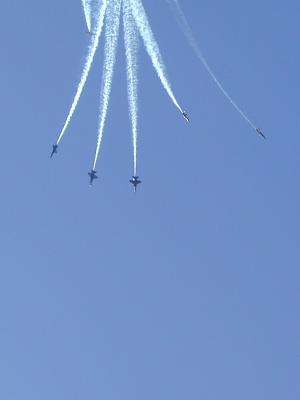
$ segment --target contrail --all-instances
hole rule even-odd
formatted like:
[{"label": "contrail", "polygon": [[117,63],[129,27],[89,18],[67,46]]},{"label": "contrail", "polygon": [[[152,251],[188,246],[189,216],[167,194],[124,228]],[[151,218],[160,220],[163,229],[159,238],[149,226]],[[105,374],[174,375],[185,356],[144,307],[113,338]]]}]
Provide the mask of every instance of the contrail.
[{"label": "contrail", "polygon": [[138,110],[137,99],[138,95],[137,91],[138,83],[138,66],[137,62],[138,40],[137,31],[134,19],[131,12],[131,9],[129,0],[123,0],[123,14],[124,36],[125,49],[127,65],[128,98],[132,129],[133,150],[134,170],[134,176],[138,175],[137,174],[137,130]]},{"label": "contrail", "polygon": [[200,49],[191,29],[188,23],[184,13],[178,1],[179,0],[167,0],[170,6],[173,10],[177,21],[183,32],[188,42],[194,51],[196,55],[200,60],[211,77],[219,88],[223,94],[229,101],[236,110],[253,129],[258,133],[258,129],[255,125],[245,114],[234,101],[225,89],[217,78],[209,65],[206,60]]},{"label": "contrail", "polygon": [[100,111],[98,134],[98,137],[93,166],[93,170],[95,170],[98,157],[103,136],[103,132],[108,109],[110,93],[111,93],[112,82],[116,57],[116,53],[118,41],[119,28],[120,22],[121,0],[114,0],[109,2],[108,8],[107,10],[105,23],[106,23],[105,37],[104,60],[101,94]]},{"label": "contrail", "polygon": [[91,7],[90,0],[81,0],[83,8],[86,21],[87,28],[89,33],[91,32]]},{"label": "contrail", "polygon": [[151,59],[153,65],[160,79],[163,86],[172,100],[175,105],[180,111],[182,114],[183,110],[179,105],[174,95],[170,84],[168,80],[166,70],[159,48],[152,31],[144,8],[142,2],[139,0],[129,0],[131,5],[132,14],[136,22],[140,34],[143,39],[146,49]]},{"label": "contrail", "polygon": [[107,0],[103,0],[99,9],[99,13],[97,18],[97,22],[96,26],[95,33],[92,37],[91,42],[88,49],[88,52],[79,84],[72,104],[64,125],[60,133],[56,143],[58,145],[62,138],[69,124],[78,104],[89,74],[94,58],[99,42],[102,30],[107,7]]}]

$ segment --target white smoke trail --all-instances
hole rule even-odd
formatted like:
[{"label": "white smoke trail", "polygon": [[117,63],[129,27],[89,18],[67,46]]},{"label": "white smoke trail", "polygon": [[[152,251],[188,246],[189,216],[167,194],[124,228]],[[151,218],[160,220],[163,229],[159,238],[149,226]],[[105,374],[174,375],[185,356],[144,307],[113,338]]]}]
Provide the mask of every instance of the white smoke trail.
[{"label": "white smoke trail", "polygon": [[106,26],[105,33],[104,64],[103,68],[102,85],[101,94],[100,113],[99,120],[98,137],[93,166],[93,170],[95,170],[98,157],[103,136],[104,127],[108,109],[110,93],[111,93],[112,82],[116,57],[116,53],[118,41],[119,28],[120,22],[121,0],[111,0],[108,5],[105,22]]},{"label": "white smoke trail", "polygon": [[94,58],[99,42],[103,26],[104,20],[105,15],[107,7],[107,0],[103,0],[100,7],[96,26],[95,33],[92,37],[91,42],[88,49],[88,52],[79,84],[68,115],[66,119],[65,123],[60,133],[56,144],[59,144],[69,124],[78,104],[89,74]]},{"label": "white smoke trail", "polygon": [[84,12],[87,27],[89,34],[91,31],[91,7],[90,0],[81,0]]},{"label": "white smoke trail", "polygon": [[236,110],[253,129],[257,131],[256,126],[252,122],[239,107],[224,88],[220,82],[217,78],[209,65],[206,60],[200,49],[181,7],[180,6],[178,0],[167,0],[170,6],[173,10],[175,14],[176,19],[184,34],[188,42],[194,51],[197,57],[198,57],[209,74],[219,88],[223,94],[229,101]]},{"label": "white smoke trail", "polygon": [[123,14],[124,36],[125,49],[127,65],[128,98],[132,129],[133,150],[134,170],[134,176],[138,175],[137,174],[137,127],[138,111],[137,98],[138,76],[137,78],[138,70],[137,58],[138,44],[138,40],[137,31],[134,20],[132,15],[131,10],[130,4],[128,0],[123,0]]},{"label": "white smoke trail", "polygon": [[131,5],[132,13],[137,25],[140,34],[143,39],[146,49],[151,59],[153,65],[160,79],[163,86],[172,100],[176,107],[182,112],[183,112],[182,108],[179,105],[174,95],[170,84],[168,80],[165,66],[157,43],[148,20],[145,10],[141,1],[139,0],[129,0]]}]

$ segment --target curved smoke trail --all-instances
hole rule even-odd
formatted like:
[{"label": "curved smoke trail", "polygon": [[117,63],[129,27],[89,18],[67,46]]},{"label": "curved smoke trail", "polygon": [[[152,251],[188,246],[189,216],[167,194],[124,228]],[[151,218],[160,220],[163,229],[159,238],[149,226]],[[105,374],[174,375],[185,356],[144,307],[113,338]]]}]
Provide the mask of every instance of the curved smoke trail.
[{"label": "curved smoke trail", "polygon": [[101,95],[100,112],[98,133],[98,137],[93,166],[93,170],[95,170],[98,157],[103,136],[103,132],[108,109],[115,63],[120,21],[121,4],[121,0],[115,0],[109,2],[107,10],[105,22],[106,24],[105,37],[104,60]]},{"label": "curved smoke trail", "polygon": [[137,130],[138,108],[137,102],[138,72],[137,56],[138,46],[138,37],[134,19],[133,18],[129,1],[127,0],[123,0],[123,14],[124,36],[125,49],[127,65],[128,100],[129,104],[129,109],[131,120],[132,131],[133,151],[134,167],[134,171],[133,175],[136,176],[137,174]]},{"label": "curved smoke trail", "polygon": [[151,59],[153,65],[160,79],[163,86],[172,100],[175,105],[180,111],[182,114],[183,110],[179,105],[174,95],[170,84],[168,80],[165,66],[157,43],[151,28],[144,8],[141,0],[129,0],[131,5],[132,13],[137,25],[140,34],[143,39],[146,49]]},{"label": "curved smoke trail", "polygon": [[84,12],[87,27],[89,34],[91,31],[91,7],[90,0],[82,0],[82,4]]},{"label": "curved smoke trail", "polygon": [[59,144],[69,124],[78,104],[90,71],[94,58],[99,42],[102,30],[107,7],[107,0],[103,0],[99,9],[99,14],[97,19],[97,23],[95,33],[92,38],[91,42],[89,46],[88,52],[83,70],[79,84],[72,104],[64,125],[60,133],[56,144]]},{"label": "curved smoke trail", "polygon": [[181,7],[178,0],[167,0],[171,8],[174,12],[176,19],[184,34],[188,42],[194,51],[196,55],[200,60],[207,71],[225,97],[226,97],[235,109],[254,130],[257,131],[256,126],[252,122],[239,107],[224,88],[220,82],[217,78],[209,65],[206,60],[200,49]]}]

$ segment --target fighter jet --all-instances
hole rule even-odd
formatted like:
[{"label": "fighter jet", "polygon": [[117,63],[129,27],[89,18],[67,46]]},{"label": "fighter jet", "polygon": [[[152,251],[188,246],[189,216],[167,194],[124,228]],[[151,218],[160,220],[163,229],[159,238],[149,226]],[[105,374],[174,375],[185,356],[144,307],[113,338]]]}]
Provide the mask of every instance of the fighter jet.
[{"label": "fighter jet", "polygon": [[50,157],[51,159],[56,152],[57,154],[57,150],[58,146],[56,143],[55,145],[53,145],[52,153],[51,153]]},{"label": "fighter jet", "polygon": [[96,171],[92,169],[91,168],[91,172],[88,173],[88,174],[90,178],[90,186],[92,186],[93,181],[95,181],[93,180],[98,178],[97,174],[96,176]]},{"label": "fighter jet", "polygon": [[266,137],[263,133],[260,128],[256,128],[256,132],[265,139],[266,139]]},{"label": "fighter jet", "polygon": [[185,110],[184,112],[183,110],[182,114],[184,118],[186,121],[187,122],[188,122],[189,124],[190,120]]},{"label": "fighter jet", "polygon": [[132,176],[132,180],[131,178],[130,182],[133,186],[134,188],[134,192],[136,192],[138,184],[142,183],[141,182],[138,178],[140,177],[136,176]]}]

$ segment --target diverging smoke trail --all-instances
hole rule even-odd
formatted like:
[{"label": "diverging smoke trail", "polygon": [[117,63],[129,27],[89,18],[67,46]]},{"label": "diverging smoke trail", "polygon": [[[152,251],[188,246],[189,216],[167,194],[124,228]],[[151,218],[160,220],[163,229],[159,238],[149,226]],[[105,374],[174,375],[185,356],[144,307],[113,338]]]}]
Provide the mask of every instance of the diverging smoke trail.
[{"label": "diverging smoke trail", "polygon": [[99,9],[99,13],[97,18],[97,22],[96,26],[95,33],[92,37],[92,39],[88,49],[88,52],[79,84],[68,115],[66,119],[65,123],[58,137],[57,144],[60,142],[70,122],[78,104],[89,74],[94,58],[99,42],[102,30],[107,7],[107,0],[103,0]]},{"label": "diverging smoke trail", "polygon": [[137,176],[137,133],[138,111],[137,99],[138,97],[137,89],[138,85],[138,66],[137,62],[138,42],[137,30],[133,16],[132,16],[130,4],[129,0],[123,0],[123,14],[124,36],[125,49],[127,66],[128,99],[132,130],[133,151],[134,171],[134,176]]},{"label": "diverging smoke trail", "polygon": [[120,20],[121,0],[114,0],[109,2],[106,15],[105,22],[106,27],[105,32],[104,62],[102,80],[100,110],[98,134],[98,137],[93,166],[93,170],[95,170],[100,148],[102,141],[105,122],[107,114],[114,70],[118,40]]},{"label": "diverging smoke trail", "polygon": [[143,39],[146,49],[151,59],[153,65],[160,79],[163,86],[172,100],[176,107],[182,112],[182,110],[177,101],[174,95],[170,84],[168,80],[166,70],[159,48],[152,31],[144,8],[141,0],[129,0],[131,5],[132,14],[135,20],[140,34]]},{"label": "diverging smoke trail", "polygon": [[90,0],[82,0],[82,4],[84,12],[86,23],[88,31],[89,32],[91,32],[91,7]]},{"label": "diverging smoke trail", "polygon": [[216,77],[214,73],[203,55],[199,47],[191,29],[183,12],[179,4],[178,0],[167,0],[170,6],[173,10],[175,14],[176,19],[184,34],[188,42],[194,51],[196,55],[200,60],[211,77],[219,88],[223,94],[237,111],[252,128],[256,131],[256,126],[252,122],[239,107],[234,101],[224,88],[220,82]]}]

